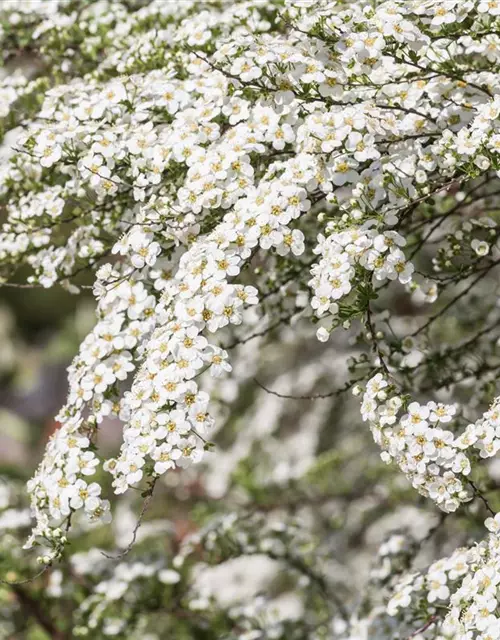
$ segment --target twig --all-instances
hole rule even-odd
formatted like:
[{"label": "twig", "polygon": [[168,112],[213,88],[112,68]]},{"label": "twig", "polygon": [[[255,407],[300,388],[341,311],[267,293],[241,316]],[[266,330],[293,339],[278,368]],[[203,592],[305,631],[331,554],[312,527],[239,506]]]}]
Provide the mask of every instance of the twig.
[{"label": "twig", "polygon": [[0,579],[0,584],[8,585],[13,587],[18,585],[22,585],[30,583],[34,581],[45,573],[49,569],[51,565],[49,564],[44,566],[41,570],[31,577],[19,580],[10,581],[5,579]]},{"label": "twig", "polygon": [[478,496],[485,506],[488,512],[494,517],[496,516],[496,512],[490,506],[488,501],[472,480],[469,480],[469,483],[473,490],[476,496]]},{"label": "twig", "polygon": [[291,320],[296,314],[292,313],[284,316],[264,329],[260,331],[255,332],[243,338],[234,340],[233,342],[227,345],[222,345],[222,348],[228,350],[235,348],[237,346],[245,344],[250,341],[258,337],[263,337],[274,329],[278,327],[291,321]]},{"label": "twig", "polygon": [[500,264],[500,260],[496,260],[489,265],[483,270],[479,274],[467,287],[450,301],[438,312],[434,315],[430,317],[428,321],[410,335],[413,337],[419,334],[428,327],[436,320],[440,317],[460,299],[472,290],[472,288],[483,278],[488,274],[491,269]]},{"label": "twig", "polygon": [[374,325],[372,321],[371,310],[368,302],[366,309],[366,323],[373,340],[372,345],[374,353],[380,361],[380,365],[387,377],[392,378],[392,376],[385,361],[383,352],[381,351],[376,335],[376,331]]},{"label": "twig", "polygon": [[410,640],[414,638],[418,635],[424,632],[432,626],[439,619],[437,615],[433,615],[425,624],[414,632],[409,636],[408,636],[407,640]]},{"label": "twig", "polygon": [[283,399],[307,400],[326,399],[344,393],[350,390],[353,386],[373,373],[376,369],[374,368],[364,376],[358,378],[348,383],[343,387],[324,394],[297,395],[289,394],[282,394],[267,387],[256,378],[254,376],[253,380],[259,387],[267,393]]},{"label": "twig", "polygon": [[153,495],[154,489],[157,479],[158,478],[154,478],[151,483],[149,489],[147,490],[143,504],[133,531],[131,540],[124,550],[116,555],[107,554],[105,551],[101,551],[102,555],[109,559],[115,560],[119,560],[126,556],[132,549],[136,541],[138,532],[142,524],[143,519],[149,508]]}]

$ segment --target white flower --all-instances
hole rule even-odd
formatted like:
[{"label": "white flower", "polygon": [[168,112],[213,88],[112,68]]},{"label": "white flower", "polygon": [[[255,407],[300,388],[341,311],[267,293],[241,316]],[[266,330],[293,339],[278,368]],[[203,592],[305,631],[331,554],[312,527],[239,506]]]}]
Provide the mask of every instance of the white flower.
[{"label": "white flower", "polygon": [[430,603],[434,602],[437,600],[445,600],[449,597],[450,593],[449,589],[447,585],[447,578],[445,572],[435,572],[430,574],[429,574],[427,578],[428,582],[428,586],[429,590],[427,598]]},{"label": "white flower", "polygon": [[167,584],[175,584],[179,582],[181,578],[180,574],[176,571],[171,569],[161,569],[158,574],[158,578],[162,583]]},{"label": "white flower", "polygon": [[500,532],[500,514],[498,514],[493,517],[490,517],[486,519],[485,524],[486,528],[493,533],[497,533]]},{"label": "white flower", "polygon": [[49,145],[40,150],[41,155],[40,160],[40,164],[44,167],[48,168],[51,167],[61,159],[62,155],[62,151],[60,145]]},{"label": "white flower", "polygon": [[99,507],[100,502],[99,498],[101,491],[101,487],[95,482],[88,485],[84,480],[78,479],[68,492],[69,497],[70,495],[69,503],[72,509],[79,509],[84,507],[86,511],[93,512]]},{"label": "white flower", "polygon": [[473,250],[477,255],[482,257],[488,254],[490,250],[490,247],[488,243],[484,241],[480,241],[477,239],[473,239],[471,243],[471,246]]},{"label": "white flower", "polygon": [[327,342],[330,336],[330,335],[326,328],[322,327],[321,327],[317,330],[316,335],[318,340],[322,342]]},{"label": "white flower", "polygon": [[154,471],[158,474],[162,474],[169,469],[175,468],[176,462],[180,457],[182,455],[180,449],[173,449],[172,445],[168,443],[163,443],[153,451],[152,456],[153,460],[155,460]]},{"label": "white flower", "polygon": [[407,585],[396,591],[394,595],[389,601],[387,605],[387,610],[388,614],[392,616],[396,615],[400,608],[405,609],[410,605],[412,599],[411,595],[412,591],[412,587],[409,585]]}]

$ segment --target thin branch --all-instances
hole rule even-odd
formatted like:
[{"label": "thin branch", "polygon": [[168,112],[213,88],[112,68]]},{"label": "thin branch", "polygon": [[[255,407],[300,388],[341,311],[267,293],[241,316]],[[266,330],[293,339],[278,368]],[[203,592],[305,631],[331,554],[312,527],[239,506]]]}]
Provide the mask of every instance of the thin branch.
[{"label": "thin branch", "polygon": [[364,376],[358,378],[348,383],[343,387],[324,394],[307,394],[303,395],[283,394],[269,388],[259,381],[255,376],[252,380],[263,390],[269,394],[283,399],[306,400],[327,399],[339,395],[348,391],[359,382],[364,379],[376,370],[376,367]]},{"label": "thin branch", "polygon": [[234,340],[233,342],[227,345],[222,345],[222,349],[229,350],[234,348],[237,346],[242,345],[258,337],[264,336],[279,326],[288,322],[297,314],[295,312],[284,316],[264,329],[253,333],[244,338]]},{"label": "thin branch", "polygon": [[469,483],[473,490],[475,495],[480,498],[488,512],[494,517],[496,516],[496,512],[492,509],[488,501],[472,480],[469,480]]},{"label": "thin branch", "polygon": [[409,636],[408,636],[407,640],[411,640],[428,629],[439,620],[438,616],[435,615],[430,617],[428,621],[422,626],[414,632]]},{"label": "thin branch", "polygon": [[372,345],[374,353],[380,361],[380,365],[384,372],[389,378],[393,378],[384,359],[384,355],[380,348],[376,335],[376,330],[372,320],[372,316],[370,307],[369,302],[366,308],[366,323],[370,333],[372,337]]},{"label": "thin branch", "polygon": [[2,584],[14,587],[15,586],[31,583],[41,576],[50,568],[51,564],[46,565],[39,571],[31,577],[19,580],[10,581],[5,579],[0,579],[0,584]]},{"label": "thin branch", "polygon": [[410,335],[413,337],[417,335],[430,326],[433,322],[446,313],[446,311],[456,304],[460,299],[470,292],[473,287],[483,278],[488,274],[491,269],[500,264],[500,260],[496,260],[489,265],[479,273],[479,274],[467,287],[449,302],[438,312],[434,315],[430,317],[428,321]]},{"label": "thin branch", "polygon": [[151,503],[156,482],[158,478],[154,478],[151,483],[149,488],[146,492],[144,501],[133,531],[131,540],[124,550],[116,555],[107,554],[105,551],[101,551],[102,555],[109,559],[115,560],[119,560],[126,556],[132,549],[136,541],[138,532],[142,524],[143,519],[147,512]]}]

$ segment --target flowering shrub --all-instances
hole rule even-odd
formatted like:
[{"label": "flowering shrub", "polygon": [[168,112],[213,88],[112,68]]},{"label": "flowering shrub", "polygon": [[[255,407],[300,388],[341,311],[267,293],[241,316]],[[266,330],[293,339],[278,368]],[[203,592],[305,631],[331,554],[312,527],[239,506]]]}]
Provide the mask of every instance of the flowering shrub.
[{"label": "flowering shrub", "polygon": [[[159,0],[10,2],[0,4],[0,37],[7,73],[0,85],[0,130],[8,136],[11,150],[0,166],[0,275],[3,285],[47,288],[58,284],[74,294],[91,285],[98,318],[68,370],[69,393],[41,462],[28,486],[34,525],[25,547],[39,547],[39,562],[50,571],[51,590],[66,593],[57,572],[77,573],[67,597],[74,602],[72,634],[133,637],[170,631],[178,637],[277,638],[500,638],[499,519],[485,494],[495,483],[494,457],[500,448],[498,271],[500,143],[500,2],[483,0],[338,0],[171,2]],[[334,555],[333,522],[318,529],[304,518],[262,516],[285,507],[285,498],[272,503],[273,483],[257,483],[258,469],[279,452],[252,441],[252,425],[263,438],[272,402],[336,399],[351,389],[362,408],[349,416],[350,428],[362,434],[368,424],[390,472],[374,467],[379,490],[393,482],[392,497],[405,491],[396,476],[401,471],[419,493],[443,512],[438,525],[455,517],[472,519],[476,545],[464,539],[454,553],[417,572],[412,564],[424,541],[399,533],[382,544],[362,598],[351,593],[346,574],[336,585],[321,567]],[[91,549],[77,571],[67,546],[72,537],[111,521],[110,497],[139,489],[144,500],[127,555],[157,487],[192,480],[197,472],[219,497],[227,495],[229,479],[213,475],[224,460],[217,437],[237,414],[250,415],[254,417],[231,427],[239,462],[228,473],[252,498],[232,513],[199,515],[200,529],[165,556],[159,546],[135,561],[98,557],[91,580],[82,579]],[[260,554],[286,567],[304,616],[275,617],[264,596],[229,608],[198,586],[189,559],[205,562],[205,555],[217,563]],[[307,417],[312,446],[302,467],[292,460],[275,468],[274,483],[300,492],[323,479],[321,499],[357,498],[356,476],[363,475],[363,449],[354,475],[346,462],[353,448],[346,436],[330,447],[316,434],[335,431],[337,418],[322,405]],[[267,367],[258,361],[257,344],[266,352],[266,335],[284,337],[287,324],[303,345],[312,342],[311,325],[324,348],[301,377],[311,389],[279,393],[252,379]],[[113,418],[123,425],[122,445],[114,458],[99,446],[100,435]],[[320,355],[344,354],[332,370]],[[38,618],[49,635],[65,632]],[[331,382],[323,394],[311,387],[324,379]],[[32,60],[31,68],[15,64],[22,54]],[[19,585],[18,601],[31,597]],[[156,611],[168,617],[164,628]]]}]

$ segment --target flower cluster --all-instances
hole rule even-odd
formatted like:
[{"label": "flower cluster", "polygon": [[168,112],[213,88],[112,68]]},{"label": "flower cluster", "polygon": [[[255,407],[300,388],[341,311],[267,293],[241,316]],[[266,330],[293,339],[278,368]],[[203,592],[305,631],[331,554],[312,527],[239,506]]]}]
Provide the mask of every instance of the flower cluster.
[{"label": "flower cluster", "polygon": [[[386,462],[394,461],[418,491],[449,513],[478,494],[472,474],[488,473],[485,462],[500,450],[500,404],[497,391],[499,310],[492,273],[498,262],[498,194],[500,126],[498,3],[481,0],[386,0],[377,4],[321,0],[196,2],[63,0],[24,8],[0,7],[0,36],[5,64],[15,64],[19,51],[36,51],[33,75],[8,75],[0,84],[1,127],[16,136],[13,152],[0,162],[0,283],[47,288],[59,284],[73,294],[89,284],[84,274],[93,272],[98,318],[68,370],[69,393],[40,466],[28,486],[36,525],[28,543],[49,546],[41,561],[48,564],[62,555],[70,525],[110,521],[110,505],[101,470],[110,474],[115,494],[143,488],[148,496],[165,473],[182,467],[187,475],[214,445],[211,441],[218,414],[214,379],[227,379],[238,363],[238,346],[289,322],[295,328],[304,317],[318,325],[317,338],[334,344],[339,327],[351,332],[338,340],[352,350],[346,387],[318,395],[331,398],[353,387],[363,394],[361,409]],[[388,607],[391,614],[410,606],[413,592],[424,593],[427,604],[453,602],[447,623],[457,634],[467,600],[475,617],[479,559],[464,562],[461,551],[449,561],[432,565],[426,577],[407,576]],[[237,548],[284,559],[288,548],[274,531],[265,544],[241,533],[233,541]],[[86,601],[98,626],[108,593],[124,594],[129,584],[119,574]],[[123,424],[121,447],[110,458],[101,453],[99,435],[113,418]],[[153,565],[126,572],[154,580]],[[449,595],[463,578],[462,589],[476,584],[474,594]],[[287,627],[271,621],[269,635],[292,634]],[[484,544],[484,562],[494,559],[492,536]],[[484,630],[493,635],[490,592]],[[242,623],[250,639],[262,631]],[[369,634],[369,624],[358,615],[356,623]],[[448,310],[462,310],[454,326]],[[389,575],[396,566],[383,561]],[[246,617],[235,608],[234,620]]]},{"label": "flower cluster", "polygon": [[423,576],[419,573],[407,574],[394,590],[394,594],[388,603],[387,608],[389,615],[393,616],[405,609],[410,608],[410,603],[416,604],[420,599],[424,598],[427,607],[433,608],[434,603],[448,603],[451,594],[464,579],[467,573],[471,571],[473,563],[473,553],[470,549],[459,548],[448,558],[439,560],[431,564]]},{"label": "flower cluster", "polygon": [[[439,637],[448,638],[497,638],[500,620],[496,611],[500,580],[498,554],[499,550],[498,525],[499,517],[486,520],[486,526],[491,532],[484,541],[475,547],[457,549],[451,556],[434,562],[423,574],[419,572],[409,574],[397,584],[387,607],[388,615],[412,618],[411,609],[422,619],[433,620],[433,626],[438,626]],[[440,614],[444,607],[444,615]]]},{"label": "flower cluster", "polygon": [[393,395],[391,386],[382,374],[377,374],[367,384],[361,408],[363,419],[369,421],[375,441],[383,449],[382,458],[385,462],[395,461],[420,493],[433,499],[445,511],[455,511],[460,503],[471,498],[464,483],[464,477],[471,473],[470,461],[463,451],[467,446],[460,446],[453,432],[446,428],[456,413],[456,406],[436,403],[431,401],[424,405],[412,401],[407,407],[407,412],[403,413],[403,399],[398,395]]},{"label": "flower cluster", "polygon": [[488,411],[477,421],[468,425],[460,434],[453,430],[457,406],[430,401],[424,405],[412,401],[405,407],[401,396],[393,393],[395,388],[380,372],[368,381],[363,398],[361,409],[363,419],[369,422],[375,441],[383,449],[382,458],[385,462],[396,462],[418,491],[434,500],[442,509],[449,512],[457,509],[460,503],[471,499],[472,495],[466,484],[471,471],[471,463],[476,457],[485,458],[493,457],[500,448],[500,400],[496,399]]},{"label": "flower cluster", "polygon": [[[314,295],[311,301],[311,306],[319,318],[327,312],[335,318],[339,309],[337,301],[346,297],[354,287],[352,280],[356,277],[356,266],[360,265],[364,269],[372,272],[376,281],[397,280],[403,284],[411,283],[414,266],[407,261],[400,247],[405,246],[406,240],[395,231],[386,231],[380,234],[371,229],[352,227],[340,233],[334,233],[326,238],[320,235],[318,245],[313,252],[321,256],[319,262],[312,267],[313,278],[310,282]],[[323,340],[329,334],[323,329],[319,329],[318,337]]]},{"label": "flower cluster", "polygon": [[[259,1],[204,14],[203,21],[188,15],[188,5],[176,16],[159,1],[128,15],[122,6],[84,9],[80,30],[96,33],[106,55],[82,61],[81,78],[65,82],[78,69],[61,50],[61,83],[47,90],[40,111],[24,129],[18,143],[20,150],[1,171],[0,187],[8,218],[0,234],[0,258],[7,275],[24,263],[33,269],[29,281],[47,287],[57,282],[75,292],[74,276],[112,254],[117,260],[100,267],[95,287],[99,320],[70,369],[69,401],[57,417],[62,425],[30,487],[38,520],[37,534],[47,531],[48,524],[82,508],[93,518],[106,515],[108,508],[99,488],[87,480],[99,464],[94,445],[98,426],[105,416],[118,416],[126,423],[121,455],[105,462],[117,493],[177,466],[200,461],[213,420],[199,377],[207,370],[217,376],[231,370],[226,351],[212,334],[242,324],[244,309],[259,302],[260,280],[250,284],[246,275],[255,260],[301,258],[306,252],[320,258],[311,260],[311,310],[318,316],[332,316],[331,328],[320,327],[317,335],[324,341],[337,324],[366,313],[368,299],[392,280],[420,290],[400,227],[412,202],[424,200],[472,163],[475,172],[488,170],[494,160],[498,99],[471,79],[457,84],[438,75],[423,86],[421,80],[401,80],[415,57],[428,64],[428,16],[415,7],[410,21],[389,3],[377,14],[354,7],[344,16],[333,7],[325,24],[322,3],[308,16],[289,8],[296,26],[281,34],[274,9],[264,17]],[[77,16],[62,9],[60,22],[42,16],[31,37],[47,44],[72,38]],[[464,491],[455,474],[466,473],[464,458],[451,459],[428,446],[418,469],[443,468],[450,483],[458,482],[441,503]],[[474,106],[461,121],[454,106],[467,98]],[[408,49],[385,63],[394,42]],[[146,29],[153,16],[165,27],[161,32]],[[453,98],[446,110],[438,106],[446,91]],[[137,373],[130,391],[124,391],[131,372]],[[369,73],[371,81],[358,87],[358,78]],[[303,33],[315,29],[321,34],[304,40]],[[424,285],[424,299],[432,299],[431,286]],[[26,190],[24,185],[39,182],[45,186]],[[141,28],[146,32],[137,40],[131,35]]]}]

